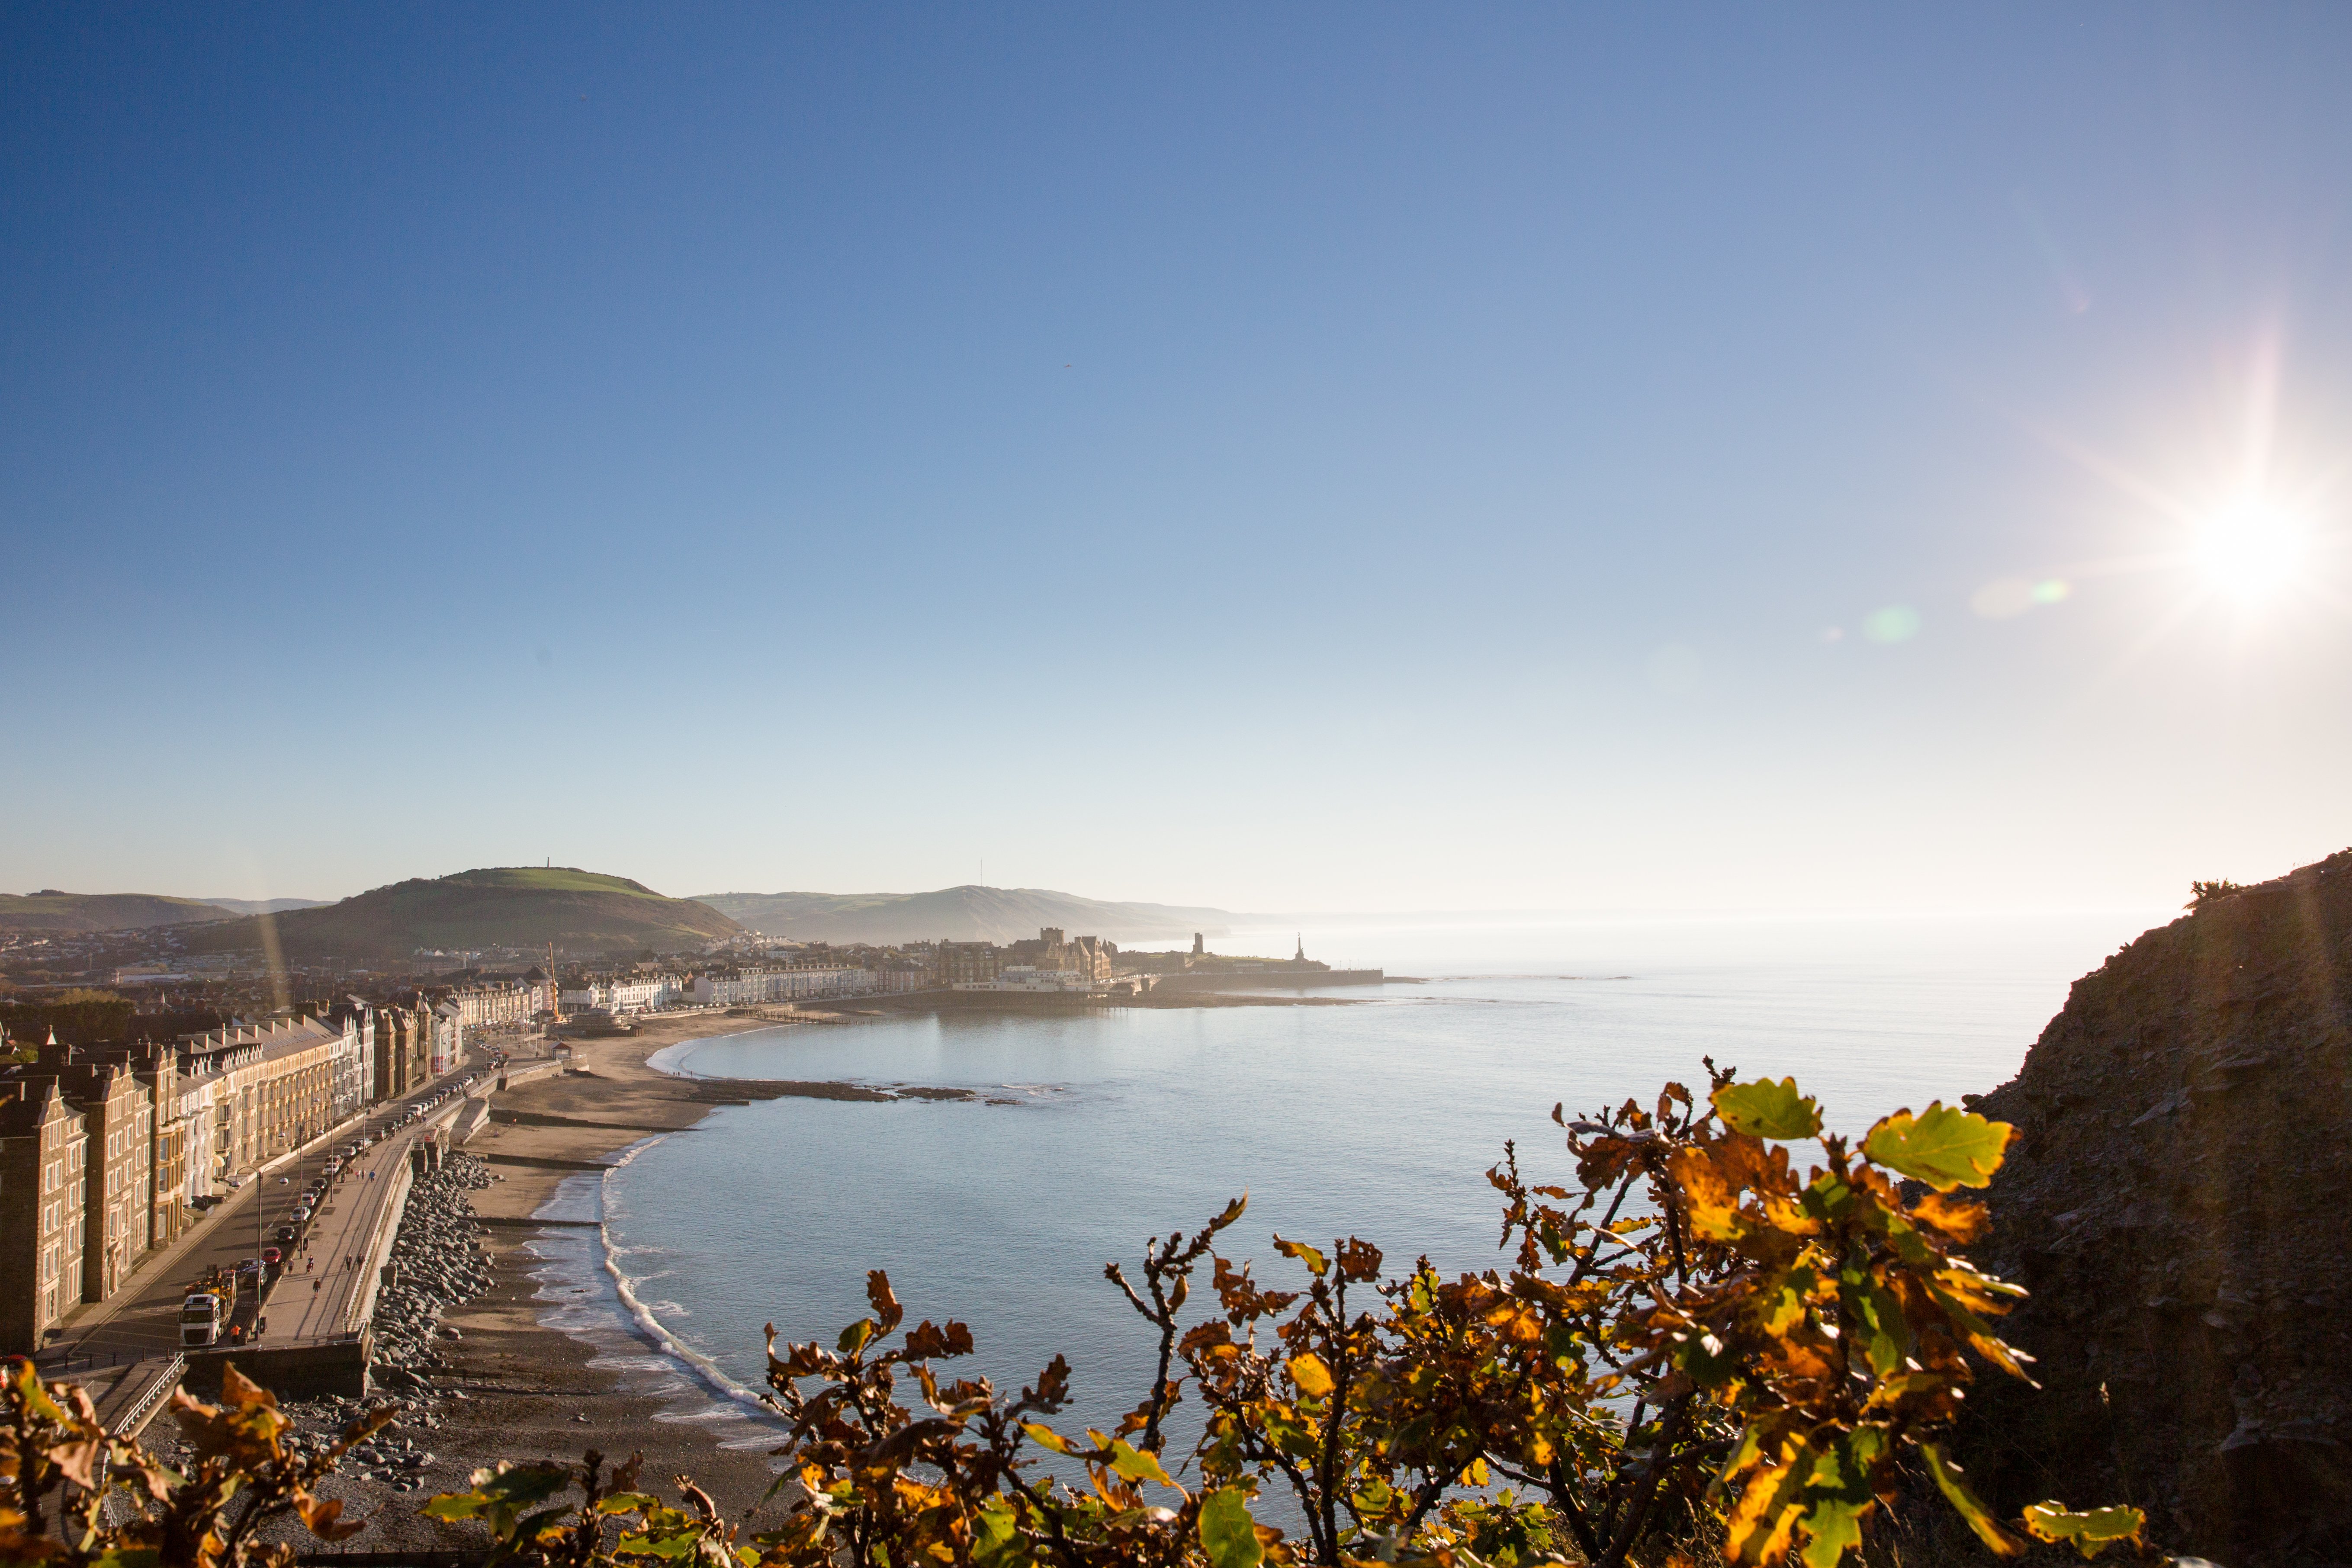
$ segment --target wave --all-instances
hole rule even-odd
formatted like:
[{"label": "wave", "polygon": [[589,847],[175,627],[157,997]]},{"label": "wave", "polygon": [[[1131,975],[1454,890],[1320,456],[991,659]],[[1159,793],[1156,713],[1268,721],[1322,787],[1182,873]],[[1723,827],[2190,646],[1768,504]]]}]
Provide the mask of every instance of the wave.
[{"label": "wave", "polygon": [[[607,1170],[568,1178],[530,1217],[593,1219],[597,1242],[592,1249],[578,1246],[579,1232],[545,1231],[527,1246],[547,1263],[532,1276],[543,1285],[538,1298],[549,1304],[539,1321],[600,1350],[592,1363],[647,1376],[687,1396],[688,1408],[667,1411],[655,1419],[688,1422],[744,1423],[753,1430],[720,1441],[723,1447],[771,1447],[787,1424],[759,1393],[737,1382],[671,1329],[658,1309],[668,1308],[673,1318],[688,1315],[684,1308],[668,1301],[646,1302],[635,1289],[670,1271],[634,1279],[621,1265],[624,1251],[610,1235],[608,1183],[612,1173],[662,1140],[666,1134],[643,1139],[625,1149]],[[655,1355],[616,1354],[615,1336],[653,1350]]]}]

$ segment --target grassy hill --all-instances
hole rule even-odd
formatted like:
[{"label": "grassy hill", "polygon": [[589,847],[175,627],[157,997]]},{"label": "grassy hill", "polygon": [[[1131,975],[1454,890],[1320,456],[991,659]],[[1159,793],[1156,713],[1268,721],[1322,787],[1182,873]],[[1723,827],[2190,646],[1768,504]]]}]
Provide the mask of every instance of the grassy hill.
[{"label": "grassy hill", "polygon": [[[568,868],[512,868],[478,869],[432,879],[415,879],[380,888],[328,906],[293,910],[272,916],[282,952],[289,961],[330,956],[392,963],[421,949],[475,949],[497,946],[541,947],[551,942],[569,954],[637,951],[684,952],[741,930],[731,919],[698,902],[665,897],[631,879]],[[265,946],[257,917],[189,932],[190,952],[254,951]]]},{"label": "grassy hill", "polygon": [[0,930],[73,933],[134,929],[229,918],[235,911],[194,900],[141,894],[78,894],[47,889],[26,895],[0,895]]},{"label": "grassy hill", "polygon": [[706,894],[697,900],[750,929],[804,941],[892,942],[934,939],[1005,942],[1036,937],[1040,927],[1057,925],[1072,934],[1094,934],[1119,942],[1188,941],[1194,931],[1219,936],[1231,929],[1237,917],[1223,910],[1097,900],[1052,890],[967,885],[922,893],[841,895],[805,892]]}]

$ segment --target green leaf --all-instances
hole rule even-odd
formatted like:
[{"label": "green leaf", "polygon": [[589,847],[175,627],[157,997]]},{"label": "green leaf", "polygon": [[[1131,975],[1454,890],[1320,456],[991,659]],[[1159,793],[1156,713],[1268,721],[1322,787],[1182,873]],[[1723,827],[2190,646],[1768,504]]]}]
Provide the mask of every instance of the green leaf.
[{"label": "green leaf", "polygon": [[1816,1456],[1804,1482],[1798,1512],[1806,1541],[1799,1555],[1807,1568],[1835,1568],[1849,1551],[1858,1551],[1862,1542],[1862,1521],[1876,1503],[1869,1476],[1886,1448],[1883,1431],[1865,1425],[1843,1435]]},{"label": "green leaf", "polygon": [[844,1328],[837,1339],[837,1351],[844,1355],[854,1355],[863,1349],[875,1334],[877,1326],[872,1319],[862,1319]]},{"label": "green leaf", "polygon": [[2013,1556],[2025,1550],[2024,1543],[2000,1526],[1990,1510],[1967,1485],[1958,1466],[1948,1460],[1937,1445],[1921,1443],[1918,1447],[1939,1489],[1987,1547],[2000,1556]]},{"label": "green leaf", "polygon": [[975,1563],[988,1564],[1006,1556],[1016,1545],[1016,1520],[1012,1507],[1001,1497],[992,1497],[972,1515],[971,1557]]},{"label": "green leaf", "polygon": [[1866,1157],[1876,1163],[1925,1183],[1937,1192],[1948,1192],[1958,1186],[1984,1188],[2001,1164],[2007,1146],[2016,1133],[2010,1124],[1990,1121],[1977,1114],[1933,1103],[1916,1118],[1906,1109],[1882,1120],[1868,1132],[1862,1149]]},{"label": "green leaf", "polygon": [[569,1469],[561,1466],[519,1465],[497,1470],[486,1480],[478,1483],[478,1489],[488,1500],[520,1509],[567,1489],[572,1482]]},{"label": "green leaf", "polygon": [[1255,1522],[1249,1511],[1247,1495],[1239,1489],[1227,1488],[1211,1491],[1203,1497],[1199,1512],[1198,1531],[1213,1568],[1257,1568],[1264,1559],[1264,1550],[1256,1535]]},{"label": "green leaf", "polygon": [[1111,1468],[1119,1476],[1130,1481],[1151,1480],[1171,1488],[1175,1483],[1166,1475],[1157,1456],[1149,1451],[1136,1449],[1122,1439],[1115,1439],[1110,1443]]},{"label": "green leaf", "polygon": [[1747,1084],[1728,1085],[1711,1095],[1711,1102],[1727,1125],[1736,1131],[1756,1137],[1780,1140],[1810,1139],[1818,1135],[1822,1125],[1818,1102],[1801,1094],[1792,1076],[1776,1082],[1768,1079]]},{"label": "green leaf", "polygon": [[643,1513],[662,1506],[657,1498],[648,1494],[631,1492],[613,1494],[601,1499],[596,1505],[596,1512],[607,1515],[628,1513]]},{"label": "green leaf", "polygon": [[634,1534],[623,1536],[616,1545],[619,1552],[670,1559],[691,1555],[695,1552],[703,1533],[698,1526],[688,1530],[665,1535]]},{"label": "green leaf", "polygon": [[157,1568],[161,1561],[161,1552],[156,1548],[125,1546],[119,1543],[108,1546],[89,1560],[89,1568]]},{"label": "green leaf", "polygon": [[2138,1545],[2145,1521],[2142,1510],[2127,1506],[2113,1506],[2075,1513],[2054,1500],[2029,1506],[2023,1511],[2023,1521],[2028,1531],[2044,1542],[2070,1542],[2085,1560],[2097,1556],[2107,1545],[2121,1542]]},{"label": "green leaf", "polygon": [[1807,1568],[1835,1568],[1848,1551],[1858,1550],[1862,1542],[1861,1518],[1867,1504],[1857,1505],[1840,1498],[1811,1500],[1804,1514],[1802,1522],[1806,1540],[1800,1555]]}]

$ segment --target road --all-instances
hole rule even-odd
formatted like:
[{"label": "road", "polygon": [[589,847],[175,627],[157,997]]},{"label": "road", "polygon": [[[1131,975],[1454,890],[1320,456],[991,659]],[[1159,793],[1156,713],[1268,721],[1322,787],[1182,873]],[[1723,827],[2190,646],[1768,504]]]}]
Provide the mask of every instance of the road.
[{"label": "road", "polygon": [[[45,1364],[62,1353],[104,1361],[170,1353],[179,1349],[178,1314],[189,1282],[212,1266],[232,1268],[275,1242],[276,1227],[289,1215],[307,1181],[320,1172],[326,1155],[365,1132],[381,1133],[403,1113],[445,1089],[457,1089],[467,1071],[488,1071],[485,1064],[468,1061],[462,1068],[402,1101],[390,1102],[343,1126],[298,1158],[253,1180],[173,1247],[148,1259],[123,1291],[107,1303],[81,1309],[39,1358]],[[267,1299],[265,1344],[286,1344],[302,1336],[345,1332],[342,1321],[365,1282],[365,1271],[342,1267],[343,1257],[364,1250],[381,1206],[394,1190],[391,1171],[428,1122],[423,1120],[374,1143],[331,1184],[289,1267]],[[462,1090],[441,1106],[431,1120],[451,1118],[462,1103]]]}]

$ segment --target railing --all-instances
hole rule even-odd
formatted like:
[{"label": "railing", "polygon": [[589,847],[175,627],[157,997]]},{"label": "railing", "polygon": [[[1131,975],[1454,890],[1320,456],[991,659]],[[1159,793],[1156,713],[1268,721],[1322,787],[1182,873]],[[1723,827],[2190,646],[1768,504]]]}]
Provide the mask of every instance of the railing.
[{"label": "railing", "polygon": [[174,1353],[169,1359],[116,1416],[111,1429],[116,1436],[136,1434],[155,1408],[172,1390],[178,1387],[185,1373],[186,1365],[184,1354]]}]

